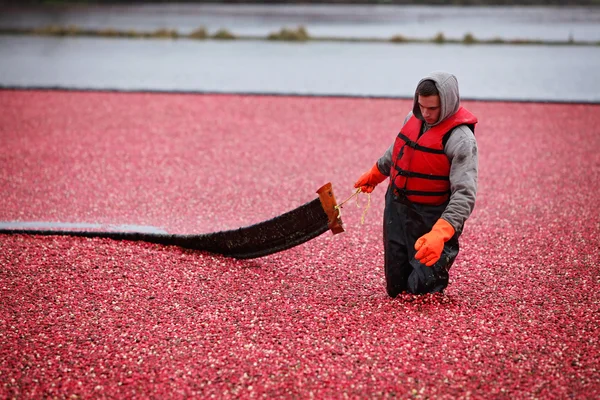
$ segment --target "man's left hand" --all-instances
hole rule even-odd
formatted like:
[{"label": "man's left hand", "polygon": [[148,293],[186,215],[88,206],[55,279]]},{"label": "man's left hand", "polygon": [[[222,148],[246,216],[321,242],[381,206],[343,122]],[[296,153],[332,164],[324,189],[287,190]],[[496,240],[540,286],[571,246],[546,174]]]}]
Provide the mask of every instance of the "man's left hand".
[{"label": "man's left hand", "polygon": [[440,217],[430,232],[420,237],[416,242],[414,247],[417,252],[414,258],[427,266],[431,266],[439,260],[444,247],[445,242],[449,240],[454,235],[455,231],[451,224]]}]

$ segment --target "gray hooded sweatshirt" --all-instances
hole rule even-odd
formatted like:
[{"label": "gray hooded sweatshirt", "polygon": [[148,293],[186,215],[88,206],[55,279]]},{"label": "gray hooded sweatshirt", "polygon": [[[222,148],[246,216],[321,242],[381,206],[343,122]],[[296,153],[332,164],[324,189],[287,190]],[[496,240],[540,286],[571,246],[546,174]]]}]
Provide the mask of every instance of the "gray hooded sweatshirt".
[{"label": "gray hooded sweatshirt", "polygon": [[[451,163],[449,178],[451,194],[446,208],[441,217],[450,223],[457,232],[462,232],[464,223],[473,211],[476,196],[478,172],[478,149],[474,134],[468,127],[463,125],[453,129],[443,150]],[[431,127],[436,125],[457,112],[460,104],[458,82],[454,75],[444,72],[435,72],[421,79],[420,83],[425,80],[434,80],[440,95],[440,119],[434,124],[428,125],[422,117],[418,103],[418,96],[415,91],[413,109],[404,120],[404,125],[413,114],[425,124],[425,131]],[[393,162],[392,155],[394,145],[393,143],[377,162],[377,166],[382,174],[389,176]]]}]

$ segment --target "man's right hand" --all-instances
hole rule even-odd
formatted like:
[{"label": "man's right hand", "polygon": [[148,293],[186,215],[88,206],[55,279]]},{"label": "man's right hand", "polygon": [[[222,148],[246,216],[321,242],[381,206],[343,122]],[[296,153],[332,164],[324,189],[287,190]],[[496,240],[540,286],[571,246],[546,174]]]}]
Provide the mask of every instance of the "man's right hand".
[{"label": "man's right hand", "polygon": [[360,188],[362,192],[367,193],[371,193],[376,186],[380,183],[384,181],[387,177],[380,172],[376,163],[370,170],[362,175],[354,185],[355,188]]}]

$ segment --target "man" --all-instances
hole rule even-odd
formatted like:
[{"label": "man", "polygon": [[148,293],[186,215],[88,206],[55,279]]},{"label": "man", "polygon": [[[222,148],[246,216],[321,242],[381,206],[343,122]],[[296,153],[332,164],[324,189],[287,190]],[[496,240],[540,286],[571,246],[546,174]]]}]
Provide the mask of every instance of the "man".
[{"label": "man", "polygon": [[385,257],[384,264],[387,294],[393,298],[403,292],[417,294],[441,292],[448,286],[448,272],[459,251],[459,238],[465,222],[474,208],[477,186],[478,165],[477,146],[474,133],[477,118],[460,105],[458,82],[454,75],[443,72],[434,72],[420,81],[415,92],[413,109],[408,115],[395,141],[371,169],[360,177],[354,186],[364,192],[369,193],[389,176],[390,180],[386,195],[383,230]]}]

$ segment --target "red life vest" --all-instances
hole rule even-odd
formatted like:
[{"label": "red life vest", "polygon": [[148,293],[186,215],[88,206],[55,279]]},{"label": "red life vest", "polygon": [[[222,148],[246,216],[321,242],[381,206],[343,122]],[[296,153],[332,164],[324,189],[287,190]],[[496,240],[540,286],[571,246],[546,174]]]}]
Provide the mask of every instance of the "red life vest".
[{"label": "red life vest", "polygon": [[413,115],[402,128],[395,141],[391,160],[395,160],[390,172],[390,181],[394,194],[407,198],[410,202],[431,205],[440,205],[447,201],[450,195],[450,184],[449,180],[450,166],[449,160],[444,152],[444,138],[451,130],[460,125],[469,125],[472,131],[478,119],[470,112],[461,106],[456,113],[443,121],[439,124],[432,127],[419,137],[423,122]]}]

